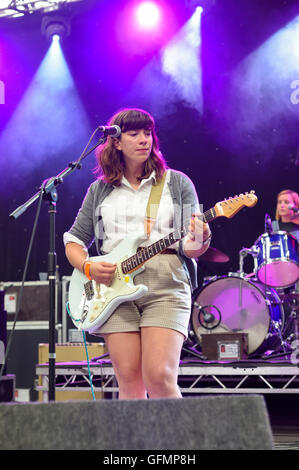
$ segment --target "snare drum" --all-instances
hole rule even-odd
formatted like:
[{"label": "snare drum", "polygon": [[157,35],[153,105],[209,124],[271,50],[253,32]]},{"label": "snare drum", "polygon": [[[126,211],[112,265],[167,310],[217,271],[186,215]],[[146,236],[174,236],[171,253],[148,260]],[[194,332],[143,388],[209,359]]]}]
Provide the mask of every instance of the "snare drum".
[{"label": "snare drum", "polygon": [[266,233],[262,234],[255,243],[258,249],[257,260],[258,265],[257,274],[259,281],[266,285],[273,287],[288,287],[298,282],[299,276],[298,243],[295,237],[283,231],[278,231],[270,234]]},{"label": "snare drum", "polygon": [[[201,334],[228,333],[248,333],[248,355],[258,350],[262,353],[268,349],[273,349],[281,343],[280,333],[284,322],[284,316],[282,304],[276,291],[259,283],[235,277],[222,277],[209,283],[200,290],[193,304],[192,317],[192,322],[193,330],[201,343]],[[203,312],[206,314],[207,324],[203,322]]]}]

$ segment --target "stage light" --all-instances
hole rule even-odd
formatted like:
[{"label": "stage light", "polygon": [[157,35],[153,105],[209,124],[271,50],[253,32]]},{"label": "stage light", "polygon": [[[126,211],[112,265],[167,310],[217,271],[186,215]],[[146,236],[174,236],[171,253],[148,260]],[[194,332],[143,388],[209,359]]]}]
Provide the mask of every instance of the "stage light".
[{"label": "stage light", "polygon": [[60,36],[58,34],[54,34],[52,37],[52,41],[55,42],[59,42],[60,40]]},{"label": "stage light", "polygon": [[199,7],[206,10],[215,6],[216,6],[217,0],[185,0],[185,4],[187,8],[193,11]]},{"label": "stage light", "polygon": [[42,22],[41,29],[43,35],[50,41],[54,40],[55,41],[59,40],[64,37],[69,36],[70,32],[70,22],[68,18],[61,16],[55,16],[47,15],[42,18]]},{"label": "stage light", "polygon": [[160,19],[160,11],[158,7],[155,3],[151,2],[143,2],[137,7],[136,14],[137,21],[141,28],[150,29],[154,27],[159,23]]}]

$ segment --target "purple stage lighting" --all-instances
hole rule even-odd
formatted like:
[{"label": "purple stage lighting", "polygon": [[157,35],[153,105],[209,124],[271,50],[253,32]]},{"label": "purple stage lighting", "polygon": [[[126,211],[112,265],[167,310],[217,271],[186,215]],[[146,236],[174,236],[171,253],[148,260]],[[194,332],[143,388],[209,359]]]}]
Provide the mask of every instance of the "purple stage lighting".
[{"label": "purple stage lighting", "polygon": [[[68,151],[72,154],[76,153],[76,148],[82,148],[90,133],[89,119],[80,98],[59,41],[54,38],[45,56],[13,113],[0,135],[0,156],[6,154],[5,164],[1,162],[4,174],[14,172],[14,168],[18,168],[22,175],[16,184],[20,187],[26,186],[26,178],[39,168],[48,165],[50,160],[54,169],[56,157],[59,161]],[[9,178],[6,178],[1,187],[1,192],[6,191],[9,185]]]},{"label": "purple stage lighting", "polygon": [[160,10],[157,4],[153,2],[146,1],[139,4],[136,8],[136,17],[139,27],[146,29],[150,29],[154,28],[159,24],[161,15]]}]

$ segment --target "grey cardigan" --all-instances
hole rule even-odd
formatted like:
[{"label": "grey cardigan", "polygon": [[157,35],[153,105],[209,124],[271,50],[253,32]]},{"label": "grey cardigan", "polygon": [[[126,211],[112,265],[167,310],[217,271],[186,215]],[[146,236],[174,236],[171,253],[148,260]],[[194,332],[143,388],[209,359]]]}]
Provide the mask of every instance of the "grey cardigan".
[{"label": "grey cardigan", "polygon": [[[114,186],[101,180],[97,180],[90,185],[87,192],[81,207],[72,226],[68,232],[78,238],[89,248],[94,241],[95,241],[97,251],[100,256],[102,243],[105,236],[101,214],[101,205],[103,201],[113,190]],[[198,211],[199,207],[198,198],[193,183],[184,173],[174,170],[170,170],[169,187],[170,193],[172,197],[174,206],[174,229],[180,228],[184,223],[186,224],[194,212]],[[197,288],[197,265],[194,259],[188,257],[184,254],[181,241],[178,254],[182,262],[187,274],[192,291]]]}]

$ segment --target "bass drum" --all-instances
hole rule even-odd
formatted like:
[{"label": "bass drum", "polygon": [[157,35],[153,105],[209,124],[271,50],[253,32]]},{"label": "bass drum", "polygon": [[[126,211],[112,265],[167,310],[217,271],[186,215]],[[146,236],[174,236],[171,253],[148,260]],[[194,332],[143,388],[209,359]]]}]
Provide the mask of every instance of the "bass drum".
[{"label": "bass drum", "polygon": [[222,277],[205,285],[199,292],[193,303],[192,314],[192,321],[193,331],[201,343],[201,334],[230,333],[248,333],[248,353],[249,355],[255,352],[265,352],[268,348],[275,349],[281,342],[281,332],[284,321],[284,314],[280,299],[276,291],[257,282],[242,279],[238,277]]}]

